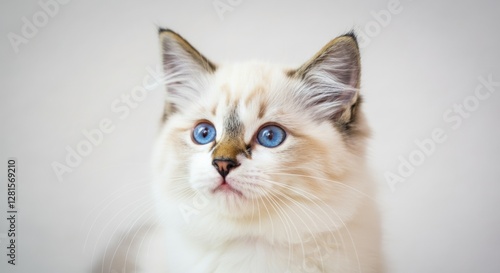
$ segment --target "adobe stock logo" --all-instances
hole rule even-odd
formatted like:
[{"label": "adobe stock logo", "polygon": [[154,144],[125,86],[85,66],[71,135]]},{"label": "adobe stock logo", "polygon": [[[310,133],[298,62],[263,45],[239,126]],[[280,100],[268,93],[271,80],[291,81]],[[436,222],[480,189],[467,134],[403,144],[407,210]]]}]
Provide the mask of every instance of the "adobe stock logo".
[{"label": "adobe stock logo", "polygon": [[391,23],[395,15],[399,14],[404,10],[403,6],[399,0],[389,0],[387,3],[386,8],[378,11],[371,11],[370,13],[372,20],[368,21],[363,27],[356,30],[358,41],[360,48],[364,48],[368,46],[372,41],[376,37],[381,34],[384,28],[388,27]]},{"label": "adobe stock logo", "polygon": [[243,0],[216,0],[212,2],[214,9],[216,12],[220,20],[222,21],[226,18],[224,18],[224,13],[235,11],[233,10],[241,4],[242,4]]},{"label": "adobe stock logo", "polygon": [[59,13],[60,9],[60,5],[65,5],[71,1],[69,0],[40,0],[38,3],[40,10],[36,11],[29,19],[24,15],[21,19],[23,24],[20,30],[19,34],[10,31],[7,35],[7,39],[8,39],[15,53],[18,53],[20,46],[24,44],[28,44],[29,40],[34,38],[38,34],[40,29],[45,27],[49,23],[50,19],[55,17]]},{"label": "adobe stock logo", "polygon": [[[384,173],[385,179],[393,193],[396,190],[395,185],[404,181],[414,174],[418,167],[423,165],[427,159],[435,153],[439,145],[445,143],[449,137],[445,128],[437,127],[432,130],[430,136],[422,139],[415,139],[414,143],[416,147],[406,156],[398,156],[399,163],[396,172],[388,171]],[[477,111],[483,101],[488,99],[496,92],[496,88],[500,87],[500,82],[493,81],[493,75],[489,74],[487,77],[481,76],[478,79],[479,82],[472,93],[467,96],[459,103],[455,103],[453,106],[446,109],[442,116],[445,123],[448,124],[451,130],[458,130],[462,125],[465,119],[472,117],[473,112]]]},{"label": "adobe stock logo", "polygon": [[162,66],[158,65],[154,69],[151,67],[145,67],[147,74],[143,77],[142,84],[134,86],[129,92],[121,94],[120,98],[113,100],[110,105],[110,110],[116,115],[114,118],[110,117],[102,118],[97,124],[97,128],[89,129],[83,129],[80,133],[84,136],[73,147],[69,145],[65,146],[66,155],[62,161],[53,161],[51,165],[55,175],[60,182],[63,182],[65,175],[72,172],[82,164],[84,158],[89,157],[95,148],[101,145],[108,135],[114,132],[116,125],[116,121],[127,119],[133,111],[139,107],[142,102],[146,99],[150,91],[161,85],[165,84],[166,80],[163,74]]}]

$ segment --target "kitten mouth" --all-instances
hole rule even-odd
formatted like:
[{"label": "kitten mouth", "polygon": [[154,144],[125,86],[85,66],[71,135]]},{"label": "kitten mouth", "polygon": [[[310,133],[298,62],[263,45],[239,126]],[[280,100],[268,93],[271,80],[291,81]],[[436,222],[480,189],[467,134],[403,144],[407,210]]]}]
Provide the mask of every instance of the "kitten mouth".
[{"label": "kitten mouth", "polygon": [[222,183],[213,190],[214,193],[219,192],[221,192],[227,194],[236,194],[241,197],[244,195],[239,191],[234,188],[228,183],[224,180],[223,179]]}]

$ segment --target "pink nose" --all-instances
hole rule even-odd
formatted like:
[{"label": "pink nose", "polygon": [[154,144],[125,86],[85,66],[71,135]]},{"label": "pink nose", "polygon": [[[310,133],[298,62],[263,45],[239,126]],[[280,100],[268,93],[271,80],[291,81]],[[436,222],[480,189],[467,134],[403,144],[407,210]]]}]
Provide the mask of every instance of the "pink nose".
[{"label": "pink nose", "polygon": [[239,164],[235,161],[231,159],[214,159],[212,163],[212,164],[223,178],[225,178],[231,170],[239,166]]}]

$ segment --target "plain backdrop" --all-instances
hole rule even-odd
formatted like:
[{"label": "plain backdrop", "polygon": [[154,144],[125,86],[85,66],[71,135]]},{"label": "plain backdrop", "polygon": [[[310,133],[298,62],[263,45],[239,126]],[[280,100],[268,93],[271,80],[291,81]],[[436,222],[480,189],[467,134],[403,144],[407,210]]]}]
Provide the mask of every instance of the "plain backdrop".
[{"label": "plain backdrop", "polygon": [[[149,195],[150,155],[162,112],[164,86],[154,86],[133,106],[127,116],[115,112],[112,107],[125,106],[121,99],[143,85],[144,78],[161,63],[157,31],[158,26],[174,29],[214,62],[231,62],[257,59],[298,66],[333,38],[352,29],[364,36],[362,50],[362,90],[365,100],[364,108],[373,129],[369,157],[379,187],[384,218],[385,248],[389,272],[413,273],[432,272],[500,272],[500,125],[500,85],[490,89],[481,86],[481,78],[500,83],[500,1],[386,1],[268,1],[234,0],[92,1],[75,0],[63,2],[41,1],[2,1],[0,5],[0,165],[0,272],[89,272],[102,256],[105,249],[130,228],[151,221],[153,207]],[[17,266],[7,265],[7,160],[10,156],[18,159]],[[59,180],[53,169],[54,162],[65,164],[68,151],[87,139],[82,132],[96,130],[104,119],[115,129],[103,137],[82,160]],[[415,143],[432,137],[435,130],[441,131],[443,140],[425,154]],[[402,178],[392,189],[386,178],[389,172]],[[456,105],[465,104],[467,108],[459,115]],[[415,163],[412,168],[400,166],[405,161]],[[26,24],[38,24],[29,33]],[[53,4],[46,12],[43,7],[49,2]]]}]

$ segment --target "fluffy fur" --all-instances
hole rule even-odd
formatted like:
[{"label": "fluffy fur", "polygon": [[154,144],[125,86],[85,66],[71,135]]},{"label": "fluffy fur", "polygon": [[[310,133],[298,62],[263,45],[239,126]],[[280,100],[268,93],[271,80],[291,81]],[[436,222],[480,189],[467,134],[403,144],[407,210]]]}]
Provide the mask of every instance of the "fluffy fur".
[{"label": "fluffy fur", "polygon": [[[158,207],[158,214],[165,225],[165,242],[168,249],[164,259],[168,273],[299,272],[382,272],[379,220],[373,196],[372,183],[365,162],[365,146],[369,131],[360,109],[361,99],[359,93],[360,64],[357,43],[353,33],[338,37],[328,44],[309,61],[295,70],[267,63],[251,63],[216,65],[202,55],[180,36],[171,30],[160,30],[164,67],[167,83],[165,114],[154,157],[154,192]],[[278,125],[286,131],[286,140],[276,148],[265,148],[256,141],[256,133],[265,124]],[[214,124],[217,134],[215,141],[205,145],[196,144],[192,138],[193,129],[200,121]],[[213,162],[217,157],[233,160],[237,164],[224,179],[214,167]],[[221,183],[227,183],[232,190],[218,190]]]}]

